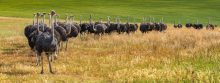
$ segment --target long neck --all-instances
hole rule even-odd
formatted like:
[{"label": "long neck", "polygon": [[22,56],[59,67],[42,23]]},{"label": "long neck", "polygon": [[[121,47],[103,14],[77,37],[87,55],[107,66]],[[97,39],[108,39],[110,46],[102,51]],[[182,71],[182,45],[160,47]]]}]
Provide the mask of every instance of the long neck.
[{"label": "long neck", "polygon": [[90,15],[89,23],[92,24],[92,16]]},{"label": "long neck", "polygon": [[45,29],[44,22],[45,16],[43,15],[42,23],[43,25],[43,32]]},{"label": "long neck", "polygon": [[68,22],[68,16],[66,16],[66,20],[65,20],[67,24]]},{"label": "long neck", "polygon": [[72,16],[70,19],[70,24],[72,24],[74,19],[73,18]]},{"label": "long neck", "polygon": [[55,23],[55,26],[58,26],[57,21],[57,16],[55,16],[55,21],[54,19]]},{"label": "long neck", "polygon": [[136,23],[136,20],[134,16],[133,19],[133,23]]},{"label": "long neck", "polygon": [[152,18],[153,22],[155,22],[154,17]]},{"label": "long neck", "polygon": [[127,23],[129,23],[129,16],[127,19]]},{"label": "long neck", "polygon": [[111,18],[107,17],[107,23],[110,24],[110,19]]},{"label": "long neck", "polygon": [[80,26],[82,22],[82,16],[80,16]]},{"label": "long neck", "polygon": [[51,19],[51,15],[49,15],[49,27],[52,28],[52,26],[51,23],[52,25]]},{"label": "long neck", "polygon": [[51,16],[51,20],[52,32],[52,36],[54,40],[54,26],[53,17],[55,16]]},{"label": "long neck", "polygon": [[208,24],[210,24],[210,19],[208,19]]},{"label": "long neck", "polygon": [[99,19],[99,23],[102,23],[102,19],[100,17]]},{"label": "long neck", "polygon": [[38,33],[40,31],[39,28],[39,19],[37,15],[37,27]]},{"label": "long neck", "polygon": [[34,15],[33,18],[33,25],[35,25],[35,21],[36,15]]}]

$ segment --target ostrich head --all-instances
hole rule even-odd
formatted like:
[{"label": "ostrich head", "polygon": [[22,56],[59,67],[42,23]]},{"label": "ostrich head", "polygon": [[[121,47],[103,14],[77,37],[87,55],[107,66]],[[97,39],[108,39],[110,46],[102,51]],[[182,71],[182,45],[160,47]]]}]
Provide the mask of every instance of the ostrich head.
[{"label": "ostrich head", "polygon": [[56,13],[54,10],[51,10],[51,14],[53,17]]}]

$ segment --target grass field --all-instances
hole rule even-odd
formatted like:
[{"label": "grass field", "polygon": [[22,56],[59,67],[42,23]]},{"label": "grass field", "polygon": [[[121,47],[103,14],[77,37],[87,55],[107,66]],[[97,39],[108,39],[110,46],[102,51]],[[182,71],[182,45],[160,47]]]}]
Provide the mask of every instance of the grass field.
[{"label": "grass field", "polygon": [[23,28],[25,24],[30,22],[31,19],[0,17],[0,38],[0,82],[71,82],[175,82],[179,81],[184,82],[220,82],[220,69],[219,65],[220,61],[220,28],[213,31],[188,29],[172,29],[170,26],[165,33],[152,32],[143,35],[138,31],[137,33],[130,35],[120,35],[114,34],[105,36],[100,40],[94,40],[91,34],[82,39],[80,38],[71,39],[68,51],[62,51],[57,60],[52,64],[55,71],[55,75],[49,74],[47,64],[45,64],[45,74],[43,75],[39,74],[41,68],[36,66],[35,58],[33,53],[28,46],[27,41],[23,34]]},{"label": "grass field", "polygon": [[[189,18],[193,23],[197,18],[203,23],[207,23],[207,18],[210,17],[212,22],[216,24],[220,24],[220,10],[220,1],[216,0],[208,0],[204,1],[198,0],[136,0],[70,0],[62,0],[62,2],[57,0],[52,1],[50,0],[22,0],[18,1],[14,0],[0,0],[0,82],[6,83],[15,82],[34,82],[39,83],[43,82],[50,83],[59,82],[57,83],[68,82],[117,82],[179,82],[220,82],[220,29],[218,28],[212,31],[207,30],[182,29],[173,29],[171,24],[175,18],[177,22],[178,18],[184,23]],[[168,23],[168,30],[163,33],[155,32],[154,31],[146,34],[141,34],[139,31],[134,34],[128,35],[117,35],[119,34],[105,35],[101,40],[95,40],[91,34],[83,38],[78,37],[70,40],[68,51],[61,51],[57,60],[52,64],[55,71],[55,75],[48,73],[47,61],[45,59],[45,74],[41,76],[40,71],[41,68],[36,66],[35,56],[28,46],[27,41],[23,33],[24,27],[26,25],[32,23],[32,13],[41,12],[48,12],[53,9],[57,11],[58,14],[63,18],[67,14],[76,16],[76,20],[79,20],[80,15],[84,16],[84,20],[88,19],[89,14],[93,14],[96,21],[98,17],[110,16],[112,17],[121,16],[125,22],[126,16],[136,17],[136,21],[141,22],[141,17],[146,16],[156,17],[157,22],[162,17],[164,17],[165,22]]]},{"label": "grass field", "polygon": [[206,24],[208,20],[209,17],[214,24],[220,24],[220,14],[219,16],[220,10],[219,12],[220,6],[220,1],[218,0],[202,0],[204,1],[198,0],[152,0],[99,0],[61,0],[63,1],[55,0],[54,1],[48,0],[22,0],[18,1],[14,0],[1,0],[0,3],[0,16],[19,17],[31,18],[32,17],[32,13],[39,12],[48,12],[53,9],[57,11],[63,19],[66,14],[73,15],[75,15],[77,20],[79,20],[79,15],[83,15],[84,19],[88,19],[89,14],[93,14],[96,18],[101,17],[109,16],[113,17],[118,16],[122,16],[124,21],[127,16],[135,17],[136,21],[140,22],[142,17],[145,16],[150,16],[155,17],[157,22],[158,21],[163,17],[164,17],[164,21],[168,23],[173,23],[174,18],[176,21],[181,20],[184,24],[188,18],[192,21],[190,22],[195,22],[197,18],[201,22]]}]

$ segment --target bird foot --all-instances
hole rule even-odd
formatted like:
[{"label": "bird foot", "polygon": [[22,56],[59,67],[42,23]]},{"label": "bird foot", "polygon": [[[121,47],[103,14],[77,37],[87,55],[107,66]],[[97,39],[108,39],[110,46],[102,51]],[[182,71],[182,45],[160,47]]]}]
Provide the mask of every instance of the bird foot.
[{"label": "bird foot", "polygon": [[41,71],[41,74],[44,74],[44,71]]},{"label": "bird foot", "polygon": [[50,71],[51,74],[56,74],[52,71]]}]

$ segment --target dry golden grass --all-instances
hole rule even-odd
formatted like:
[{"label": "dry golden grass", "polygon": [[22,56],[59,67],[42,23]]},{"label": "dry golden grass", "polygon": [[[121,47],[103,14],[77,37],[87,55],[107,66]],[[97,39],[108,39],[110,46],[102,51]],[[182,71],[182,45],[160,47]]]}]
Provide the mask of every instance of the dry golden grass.
[{"label": "dry golden grass", "polygon": [[173,29],[170,25],[168,30],[162,33],[156,32],[151,32],[146,34],[142,34],[138,31],[137,33],[129,35],[124,34],[120,35],[116,34],[102,36],[102,39],[98,39],[94,40],[92,35],[88,35],[82,38],[79,37],[71,40],[69,44],[68,51],[62,51],[57,60],[53,63],[53,67],[56,73],[53,75],[48,72],[47,64],[45,64],[45,69],[46,71],[44,75],[39,74],[40,70],[40,67],[35,66],[35,58],[33,53],[28,46],[27,41],[23,33],[23,28],[27,23],[31,23],[31,19],[0,17],[0,59],[0,82],[64,82],[175,82],[179,81],[186,82],[220,82],[219,64],[220,62],[220,29],[216,29],[212,31],[204,30],[184,29]]}]

